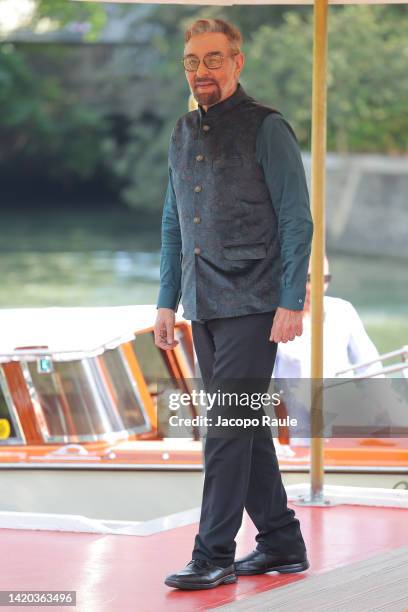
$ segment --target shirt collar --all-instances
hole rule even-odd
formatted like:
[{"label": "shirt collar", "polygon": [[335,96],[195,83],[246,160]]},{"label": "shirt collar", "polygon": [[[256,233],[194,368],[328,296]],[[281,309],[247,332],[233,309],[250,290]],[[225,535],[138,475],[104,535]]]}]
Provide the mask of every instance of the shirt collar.
[{"label": "shirt collar", "polygon": [[200,104],[198,106],[198,111],[201,119],[206,119],[215,118],[219,116],[226,111],[230,110],[238,104],[245,99],[249,98],[244,89],[239,82],[234,93],[227,98],[218,103],[214,105],[210,106],[206,112]]}]

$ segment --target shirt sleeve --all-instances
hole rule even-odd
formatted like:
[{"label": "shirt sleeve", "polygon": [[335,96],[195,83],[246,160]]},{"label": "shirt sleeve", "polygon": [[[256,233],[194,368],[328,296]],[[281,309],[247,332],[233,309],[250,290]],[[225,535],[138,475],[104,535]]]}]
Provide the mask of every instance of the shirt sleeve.
[{"label": "shirt sleeve", "polygon": [[160,278],[160,286],[156,309],[163,307],[172,309],[176,312],[181,296],[181,258],[182,244],[181,233],[178,214],[176,197],[173,186],[171,168],[169,168],[168,184],[163,208],[161,232]]},{"label": "shirt sleeve", "polygon": [[264,120],[258,133],[256,147],[257,160],[262,166],[266,182],[277,218],[281,252],[282,270],[281,288],[279,306],[293,310],[303,310],[306,291],[306,284],[313,231],[313,224],[305,172],[297,139],[289,123],[280,115],[271,112]]},{"label": "shirt sleeve", "polygon": [[[349,342],[347,347],[349,359],[351,365],[367,362],[371,360],[378,359],[379,355],[378,351],[374,344],[369,337],[365,329],[360,317],[352,304],[348,302],[348,315],[347,322],[349,330]],[[369,365],[355,370],[355,375],[370,375],[382,369],[383,365],[381,361]],[[385,375],[381,375],[383,378]]]}]

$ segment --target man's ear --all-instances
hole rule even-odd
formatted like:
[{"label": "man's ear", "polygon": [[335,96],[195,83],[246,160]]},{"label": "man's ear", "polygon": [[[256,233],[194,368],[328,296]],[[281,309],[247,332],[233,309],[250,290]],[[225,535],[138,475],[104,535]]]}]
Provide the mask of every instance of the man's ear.
[{"label": "man's ear", "polygon": [[243,52],[241,52],[235,56],[235,59],[238,71],[238,74],[240,74],[244,66],[245,62],[245,56]]}]

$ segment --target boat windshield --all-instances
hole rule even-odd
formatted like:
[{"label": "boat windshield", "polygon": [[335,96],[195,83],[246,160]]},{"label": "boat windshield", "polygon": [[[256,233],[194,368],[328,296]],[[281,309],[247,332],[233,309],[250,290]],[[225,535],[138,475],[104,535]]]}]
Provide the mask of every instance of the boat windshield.
[{"label": "boat windshield", "polygon": [[25,362],[25,375],[31,389],[31,395],[43,418],[38,419],[42,425],[43,438],[48,442],[89,441],[104,439],[127,438],[131,434],[139,433],[150,430],[151,426],[141,401],[135,381],[131,377],[120,347],[110,350],[97,357],[70,361],[53,362],[51,371],[40,371],[37,362]]},{"label": "boat windshield", "polygon": [[15,407],[14,407],[2,369],[0,367],[0,445],[15,444],[20,444],[23,440],[22,430]]}]

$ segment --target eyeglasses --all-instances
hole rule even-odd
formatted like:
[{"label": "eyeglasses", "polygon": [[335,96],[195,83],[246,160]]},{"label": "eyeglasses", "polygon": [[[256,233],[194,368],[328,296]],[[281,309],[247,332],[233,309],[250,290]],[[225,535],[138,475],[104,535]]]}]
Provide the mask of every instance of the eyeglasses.
[{"label": "eyeglasses", "polygon": [[[332,275],[331,274],[328,274],[324,275],[324,283],[329,283],[331,281],[332,277]],[[311,282],[311,274],[307,274],[307,282]]]},{"label": "eyeglasses", "polygon": [[[224,57],[232,57],[238,54],[240,52],[235,52],[227,56],[217,52],[218,53],[208,53],[204,56],[202,61],[206,67],[212,70],[220,68],[223,64]],[[193,55],[187,55],[181,60],[183,64],[185,70],[189,72],[195,72],[197,71],[201,61],[197,56]]]}]

